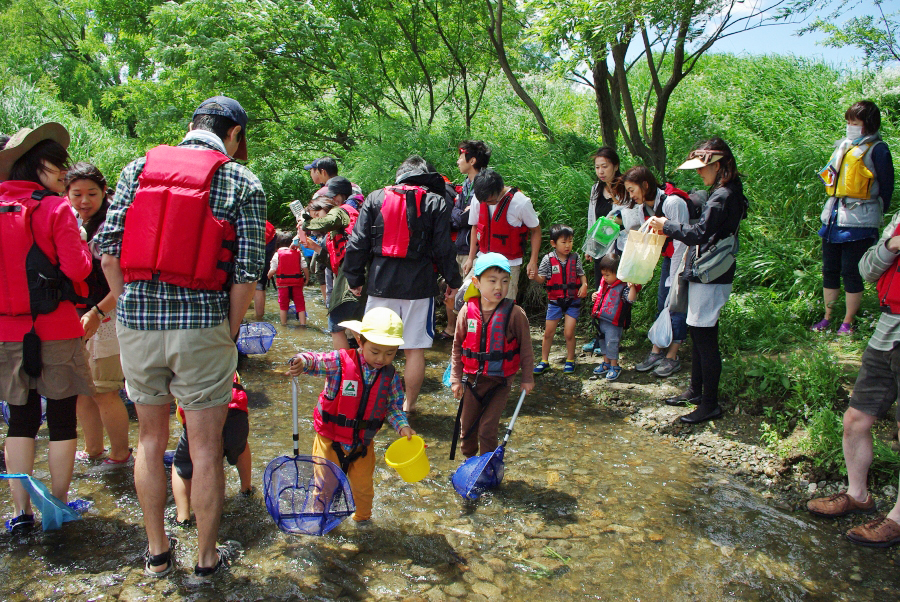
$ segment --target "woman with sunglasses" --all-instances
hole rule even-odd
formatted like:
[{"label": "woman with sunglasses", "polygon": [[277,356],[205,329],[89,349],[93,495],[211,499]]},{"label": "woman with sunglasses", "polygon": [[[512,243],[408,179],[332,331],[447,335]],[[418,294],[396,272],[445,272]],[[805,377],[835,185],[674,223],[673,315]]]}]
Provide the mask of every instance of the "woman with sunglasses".
[{"label": "woman with sunglasses", "polygon": [[720,417],[723,413],[718,401],[718,387],[722,365],[718,342],[718,324],[719,314],[730,294],[736,267],[732,257],[730,267],[716,278],[704,283],[699,276],[694,276],[690,266],[717,243],[737,234],[741,220],[745,217],[748,205],[732,151],[725,141],[716,137],[702,143],[690,153],[688,161],[682,164],[678,169],[695,169],[710,190],[709,199],[698,223],[677,223],[664,217],[651,217],[648,226],[690,246],[683,275],[688,281],[687,323],[692,341],[692,368],[690,385],[686,391],[664,401],[669,405],[697,404],[696,409],[680,418],[683,423],[694,424]]},{"label": "woman with sunglasses", "polygon": [[881,117],[879,108],[871,101],[859,101],[850,106],[846,113],[846,136],[838,142],[828,164],[819,174],[825,185],[828,198],[821,214],[822,226],[817,234],[822,238],[824,318],[810,328],[817,332],[828,329],[839,294],[842,279],[845,293],[845,314],[837,331],[839,335],[853,333],[853,319],[860,308],[863,290],[863,280],[859,272],[859,263],[863,255],[877,240],[882,223],[883,212],[888,211],[894,186],[894,171],[890,151],[879,135]]}]

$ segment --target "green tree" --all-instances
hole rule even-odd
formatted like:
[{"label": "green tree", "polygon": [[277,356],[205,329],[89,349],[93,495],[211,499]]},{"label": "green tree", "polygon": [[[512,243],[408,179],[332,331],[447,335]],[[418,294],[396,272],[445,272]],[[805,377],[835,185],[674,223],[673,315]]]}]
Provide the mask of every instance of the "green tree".
[{"label": "green tree", "polygon": [[891,61],[900,61],[900,44],[895,36],[900,28],[900,9],[885,14],[883,0],[872,0],[877,14],[849,18],[841,26],[835,23],[848,8],[860,5],[859,1],[841,0],[830,15],[824,19],[817,19],[801,31],[803,33],[817,31],[828,34],[821,44],[836,48],[851,46],[863,50],[865,64],[879,66]]}]

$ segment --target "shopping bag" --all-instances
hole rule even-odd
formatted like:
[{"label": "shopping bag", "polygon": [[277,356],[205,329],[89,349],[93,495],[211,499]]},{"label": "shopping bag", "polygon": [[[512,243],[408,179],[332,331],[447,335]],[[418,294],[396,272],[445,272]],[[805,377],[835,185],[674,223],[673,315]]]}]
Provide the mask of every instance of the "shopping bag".
[{"label": "shopping bag", "polygon": [[584,252],[595,259],[599,259],[606,253],[610,246],[617,238],[621,228],[617,223],[606,217],[599,217],[588,230],[584,244],[582,248]]},{"label": "shopping bag", "polygon": [[648,337],[652,344],[661,348],[666,348],[672,343],[673,335],[669,306],[665,306],[660,313],[648,332]]},{"label": "shopping bag", "polygon": [[652,276],[666,237],[647,230],[646,223],[638,230],[629,231],[625,247],[622,254],[617,272],[617,278],[624,282],[643,285],[649,282]]}]

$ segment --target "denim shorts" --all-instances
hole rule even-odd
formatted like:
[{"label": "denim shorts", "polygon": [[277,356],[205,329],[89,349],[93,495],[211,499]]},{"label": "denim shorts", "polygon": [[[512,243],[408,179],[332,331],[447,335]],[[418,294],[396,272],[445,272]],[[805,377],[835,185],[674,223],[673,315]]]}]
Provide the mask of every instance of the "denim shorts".
[{"label": "denim shorts", "polygon": [[558,301],[549,301],[546,316],[546,321],[556,321],[561,319],[564,315],[569,316],[577,320],[580,314],[581,300],[577,299],[571,302],[566,309],[560,305]]}]

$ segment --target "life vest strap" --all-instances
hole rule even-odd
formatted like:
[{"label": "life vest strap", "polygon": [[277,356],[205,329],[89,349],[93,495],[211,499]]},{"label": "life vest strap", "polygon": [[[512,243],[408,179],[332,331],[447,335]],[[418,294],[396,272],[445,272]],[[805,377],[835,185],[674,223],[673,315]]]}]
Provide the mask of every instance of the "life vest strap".
[{"label": "life vest strap", "polygon": [[17,213],[23,211],[23,206],[19,205],[9,205],[0,207],[0,213]]},{"label": "life vest strap", "polygon": [[472,358],[480,362],[493,362],[503,360],[510,360],[519,355],[519,347],[505,352],[497,350],[490,352],[478,352],[462,348],[461,353],[463,356]]},{"label": "life vest strap", "polygon": [[380,429],[383,424],[383,420],[372,419],[370,420],[362,420],[352,419],[340,414],[331,414],[320,407],[320,411],[323,421],[333,423],[340,427],[350,428],[356,430],[375,430]]}]

